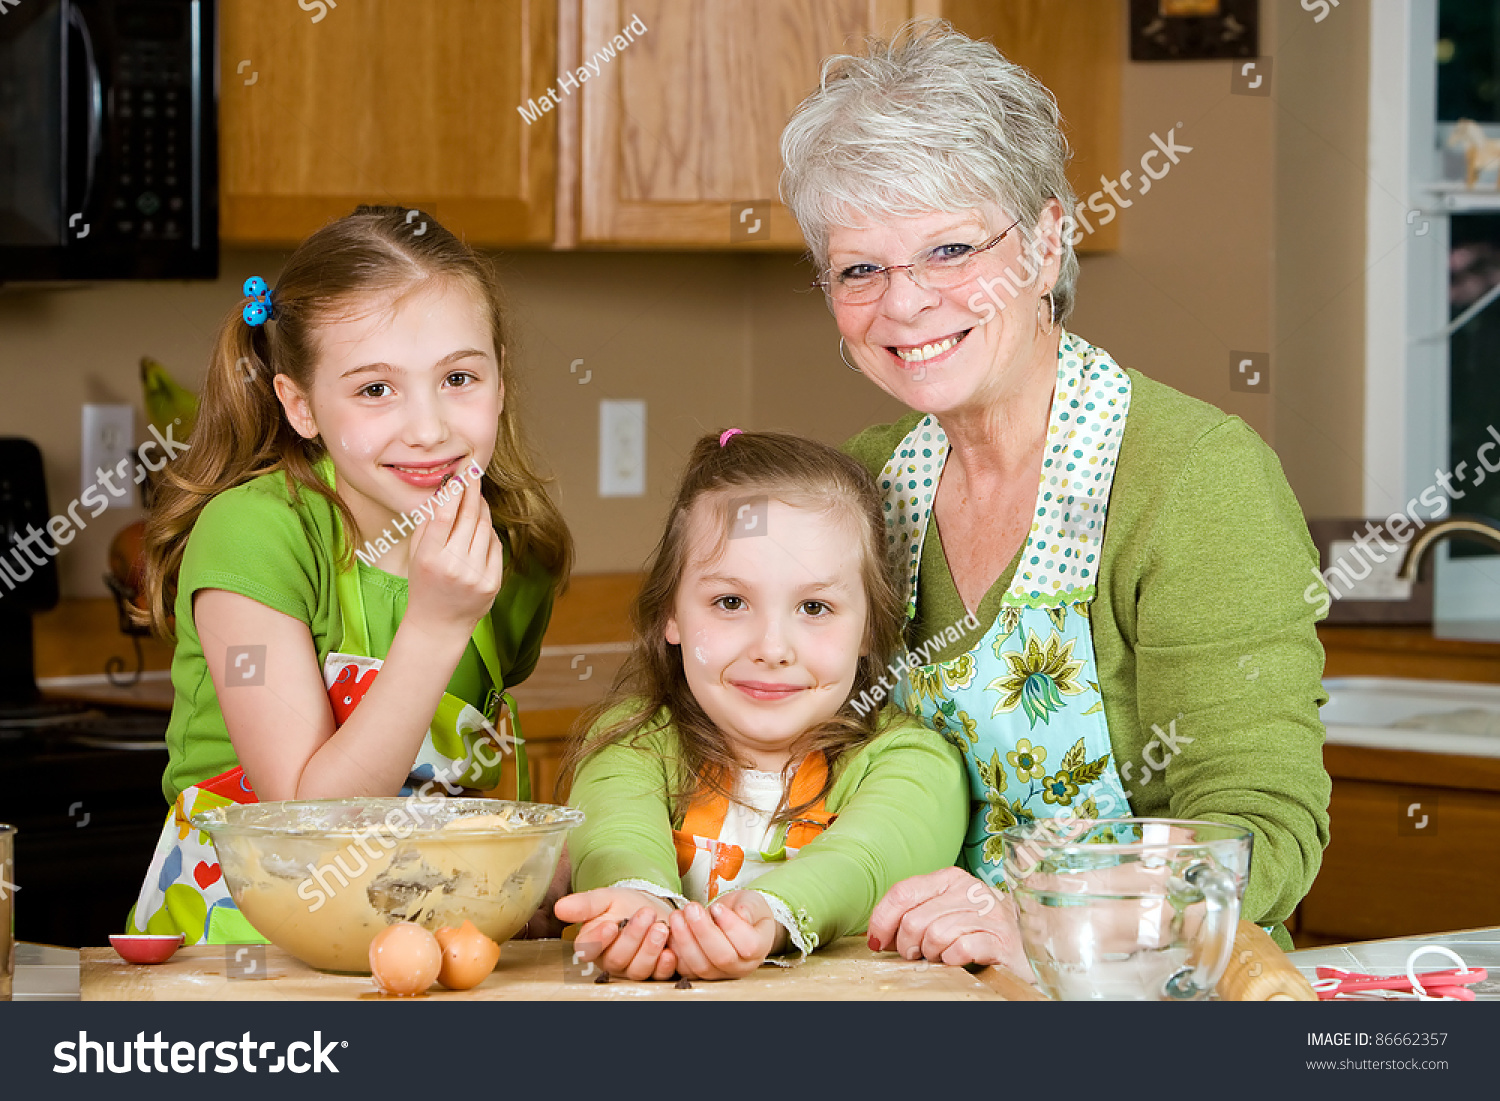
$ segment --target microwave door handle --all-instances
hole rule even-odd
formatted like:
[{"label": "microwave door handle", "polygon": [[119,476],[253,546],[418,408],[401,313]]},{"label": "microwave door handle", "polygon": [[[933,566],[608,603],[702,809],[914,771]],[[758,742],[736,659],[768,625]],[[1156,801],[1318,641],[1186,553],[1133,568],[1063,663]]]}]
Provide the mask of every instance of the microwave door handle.
[{"label": "microwave door handle", "polygon": [[86,212],[91,201],[102,144],[102,120],[103,112],[102,79],[95,57],[90,30],[80,8],[74,4],[69,6],[68,22],[78,33],[83,46],[83,57],[87,69],[88,87],[88,154],[85,180],[82,200],[77,209]]}]

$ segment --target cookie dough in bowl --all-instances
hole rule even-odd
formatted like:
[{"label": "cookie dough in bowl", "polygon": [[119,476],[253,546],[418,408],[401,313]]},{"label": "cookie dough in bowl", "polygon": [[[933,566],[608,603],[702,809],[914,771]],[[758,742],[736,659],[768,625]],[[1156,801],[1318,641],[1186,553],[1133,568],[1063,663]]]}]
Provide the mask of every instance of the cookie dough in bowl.
[{"label": "cookie dough in bowl", "polygon": [[413,921],[433,930],[470,921],[489,938],[502,943],[520,930],[541,902],[555,870],[568,831],[583,820],[582,812],[559,806],[480,799],[408,798],[298,801],[232,805],[194,814],[191,825],[211,836],[231,896],[247,920],[271,942],[311,966],[332,971],[369,973],[368,944],[380,930],[399,921]]}]

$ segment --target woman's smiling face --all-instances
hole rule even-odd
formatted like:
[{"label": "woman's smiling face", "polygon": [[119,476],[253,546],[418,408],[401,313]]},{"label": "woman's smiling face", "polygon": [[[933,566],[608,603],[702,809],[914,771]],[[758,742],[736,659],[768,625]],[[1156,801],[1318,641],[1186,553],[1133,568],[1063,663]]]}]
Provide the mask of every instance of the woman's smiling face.
[{"label": "woman's smiling face", "polygon": [[[832,303],[833,312],[853,363],[881,388],[913,410],[937,415],[990,408],[1014,391],[1036,363],[1052,361],[1055,339],[1038,330],[1038,306],[1045,312],[1044,293],[1057,279],[1058,255],[1041,250],[1042,270],[1028,281],[1028,273],[1036,272],[1036,257],[1028,252],[1028,235],[1018,226],[996,245],[973,260],[963,284],[942,290],[919,287],[908,270],[891,273],[889,287],[881,298],[867,304]],[[901,265],[944,245],[980,246],[1015,220],[996,206],[978,210],[881,219],[854,226],[833,226],[829,234],[829,266],[835,273],[857,265]],[[1042,212],[1042,240],[1055,228],[1060,206],[1053,199]]]},{"label": "woman's smiling face", "polygon": [[689,557],[665,631],[666,641],[680,647],[686,678],[693,696],[749,767],[780,772],[796,739],[831,718],[850,696],[864,647],[868,610],[858,549],[861,545],[857,522],[841,510],[803,508],[770,498],[760,519],[761,533],[727,538],[719,554],[720,513],[705,496],[693,506],[688,535]]},{"label": "woman's smiling face", "polygon": [[317,330],[318,355],[310,393],[303,395],[286,376],[277,376],[277,389],[293,427],[306,438],[320,434],[335,467],[339,493],[367,537],[420,506],[448,477],[474,463],[485,469],[494,452],[503,397],[501,371],[483,298],[462,281],[437,279],[369,313],[326,321]]}]

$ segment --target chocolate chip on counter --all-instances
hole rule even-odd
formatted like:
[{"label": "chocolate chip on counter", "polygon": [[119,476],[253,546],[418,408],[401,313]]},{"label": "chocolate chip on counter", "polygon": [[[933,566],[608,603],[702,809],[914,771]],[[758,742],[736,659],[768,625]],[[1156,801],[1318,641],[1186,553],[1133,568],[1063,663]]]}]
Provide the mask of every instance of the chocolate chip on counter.
[{"label": "chocolate chip on counter", "polygon": [[595,978],[594,983],[597,984],[603,984],[611,982],[608,972],[601,972],[600,975]]},{"label": "chocolate chip on counter", "polygon": [[685,990],[689,990],[693,988],[691,981],[686,978],[681,978],[674,984],[676,989]]}]

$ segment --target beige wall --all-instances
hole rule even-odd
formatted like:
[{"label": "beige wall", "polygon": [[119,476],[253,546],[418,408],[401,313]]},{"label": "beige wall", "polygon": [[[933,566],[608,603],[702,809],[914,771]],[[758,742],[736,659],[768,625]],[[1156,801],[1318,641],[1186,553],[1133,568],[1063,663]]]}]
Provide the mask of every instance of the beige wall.
[{"label": "beige wall", "polygon": [[1306,515],[1313,519],[1363,515],[1366,221],[1370,7],[1345,2],[1319,24],[1293,0],[1278,0],[1283,28],[1276,57],[1277,121],[1275,136],[1275,278],[1276,448]]},{"label": "beige wall", "polygon": [[1270,350],[1271,181],[1270,144],[1275,107],[1271,99],[1229,94],[1230,63],[1225,61],[1128,63],[1123,67],[1121,166],[1140,178],[1140,157],[1154,146],[1153,133],[1166,142],[1169,130],[1177,126],[1176,143],[1193,147],[1145,196],[1132,192],[1134,205],[1121,211],[1120,250],[1084,260],[1072,328],[1109,351],[1120,363],[1244,418],[1270,442],[1277,428],[1274,398],[1230,391],[1230,351]]},{"label": "beige wall", "polygon": [[[1138,169],[1139,157],[1172,127],[1193,151],[1122,214],[1121,248],[1084,261],[1073,328],[1132,367],[1243,417],[1276,447],[1310,516],[1357,512],[1361,424],[1365,13],[1346,3],[1317,25],[1295,0],[1265,0],[1264,51],[1276,56],[1275,98],[1230,96],[1227,62],[1126,63],[1122,91],[1122,168]],[[731,425],[803,432],[835,443],[866,424],[894,419],[902,410],[838,361],[836,329],[820,295],[805,291],[811,273],[793,254],[527,253],[499,257],[516,325],[517,362],[534,445],[557,476],[559,500],[578,539],[581,571],[636,569],[654,543],[682,456],[699,434]],[[216,284],[138,283],[0,292],[0,434],[30,435],[44,451],[52,508],[63,509],[79,492],[80,404],[89,401],[141,401],[136,367],[142,353],[161,359],[189,386],[200,383],[214,328],[250,273],[274,280],[280,254],[229,252]],[[647,399],[648,489],[643,500],[597,497],[598,401],[605,397]],[[137,513],[110,510],[61,554],[66,595],[100,595],[108,538]],[[1269,398],[1229,391],[1229,350],[1272,351],[1275,383]]]}]

